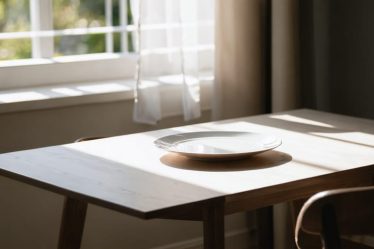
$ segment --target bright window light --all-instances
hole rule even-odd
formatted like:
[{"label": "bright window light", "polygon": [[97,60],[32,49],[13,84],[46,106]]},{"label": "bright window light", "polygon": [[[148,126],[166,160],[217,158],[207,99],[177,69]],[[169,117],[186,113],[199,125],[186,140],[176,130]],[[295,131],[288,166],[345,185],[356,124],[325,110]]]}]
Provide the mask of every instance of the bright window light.
[{"label": "bright window light", "polygon": [[0,94],[0,103],[10,103],[27,101],[38,100],[47,99],[50,97],[48,96],[37,92],[31,91],[24,91],[26,92],[10,93]]},{"label": "bright window light", "polygon": [[291,115],[281,114],[283,115],[272,115],[269,117],[276,119],[292,122],[297,123],[303,124],[307,124],[317,126],[329,128],[334,128],[334,126],[327,123],[321,122],[316,121],[303,118]]},{"label": "bright window light", "polygon": [[104,93],[120,91],[126,90],[130,90],[132,89],[128,86],[123,85],[118,83],[108,83],[104,84],[96,84],[84,86],[81,86],[77,87],[77,89],[83,91],[93,93]]}]

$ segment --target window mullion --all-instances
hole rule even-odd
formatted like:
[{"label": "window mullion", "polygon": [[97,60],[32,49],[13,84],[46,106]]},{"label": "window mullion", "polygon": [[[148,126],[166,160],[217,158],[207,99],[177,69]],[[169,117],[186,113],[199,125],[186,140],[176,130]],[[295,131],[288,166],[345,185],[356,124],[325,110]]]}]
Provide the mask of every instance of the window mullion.
[{"label": "window mullion", "polygon": [[[111,27],[113,26],[113,7],[112,0],[105,0],[105,16],[106,26]],[[105,38],[106,36],[106,52],[111,53],[113,52],[113,34],[111,31],[110,33],[106,33]]]},{"label": "window mullion", "polygon": [[35,35],[32,38],[32,52],[33,58],[52,58],[54,50],[53,37],[38,37],[38,31],[49,30],[53,30],[53,15],[52,0],[31,0],[30,3],[31,28]]},{"label": "window mullion", "polygon": [[[128,11],[127,0],[119,0],[119,5],[120,11],[119,9],[120,19],[120,26],[123,28],[126,28],[128,24],[127,21],[127,15]],[[128,52],[128,48],[127,33],[126,29],[123,29],[125,30],[121,32],[121,49],[122,53]]]}]

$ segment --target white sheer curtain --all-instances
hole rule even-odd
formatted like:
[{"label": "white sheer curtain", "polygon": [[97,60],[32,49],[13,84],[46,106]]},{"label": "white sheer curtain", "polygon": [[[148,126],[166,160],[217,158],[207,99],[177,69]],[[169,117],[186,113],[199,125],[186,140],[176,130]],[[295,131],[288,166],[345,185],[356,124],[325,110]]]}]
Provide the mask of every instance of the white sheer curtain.
[{"label": "white sheer curtain", "polygon": [[135,95],[134,120],[141,123],[156,124],[165,114],[162,107],[166,105],[177,105],[173,102],[174,96],[165,96],[161,94],[162,87],[169,85],[178,85],[181,92],[181,105],[185,120],[197,118],[201,115],[200,100],[200,85],[199,76],[202,71],[212,69],[213,55],[212,47],[214,42],[214,0],[131,0],[131,7],[137,30],[135,37],[139,54]]}]

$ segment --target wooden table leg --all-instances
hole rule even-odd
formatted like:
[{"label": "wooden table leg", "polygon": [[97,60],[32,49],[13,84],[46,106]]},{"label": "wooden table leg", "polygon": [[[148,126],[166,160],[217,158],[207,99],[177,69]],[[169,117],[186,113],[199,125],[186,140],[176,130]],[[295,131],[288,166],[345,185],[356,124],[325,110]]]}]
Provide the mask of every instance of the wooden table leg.
[{"label": "wooden table leg", "polygon": [[204,249],[224,249],[225,245],[224,246],[225,241],[224,236],[224,205],[223,200],[215,200],[207,205],[204,209],[203,212],[204,239]]},{"label": "wooden table leg", "polygon": [[273,229],[273,206],[268,206],[270,207],[261,208],[257,210],[256,211],[256,217],[258,240],[258,248],[265,249],[273,249],[274,247],[274,243],[273,238],[274,234]]},{"label": "wooden table leg", "polygon": [[60,231],[58,249],[79,249],[80,247],[83,233],[87,208],[87,203],[83,201],[78,200],[68,197],[66,197],[64,205],[61,224]]}]

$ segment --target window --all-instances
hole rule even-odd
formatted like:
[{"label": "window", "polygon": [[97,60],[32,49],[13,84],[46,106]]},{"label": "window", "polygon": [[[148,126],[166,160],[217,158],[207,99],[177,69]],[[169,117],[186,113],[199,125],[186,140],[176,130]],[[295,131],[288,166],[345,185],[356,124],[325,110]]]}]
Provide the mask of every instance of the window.
[{"label": "window", "polygon": [[113,78],[133,77],[135,61],[132,55],[135,47],[133,37],[134,27],[131,13],[129,9],[130,0],[0,0],[0,89],[46,84],[93,80],[97,81]]},{"label": "window", "polygon": [[[133,78],[135,71],[137,58],[136,49],[136,36],[137,32],[131,12],[130,4],[138,5],[135,0],[0,0],[0,90],[34,86],[67,83],[97,81],[105,81],[114,79]],[[213,59],[212,10],[207,17],[205,12],[200,14],[208,19],[202,22],[200,32],[204,37],[198,48],[203,59],[201,64],[205,69],[212,69]],[[174,29],[180,27],[175,23],[148,23],[143,27],[150,34],[155,30]],[[165,50],[161,45],[150,51],[145,51],[153,54],[156,61],[162,61],[165,57],[161,52]],[[213,10],[211,0],[198,2],[206,9]],[[166,63],[157,63],[157,68],[166,67]],[[166,48],[173,49],[178,53],[178,48]]]}]

